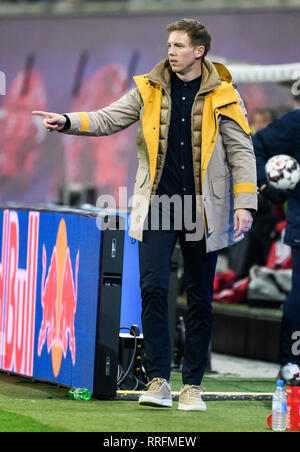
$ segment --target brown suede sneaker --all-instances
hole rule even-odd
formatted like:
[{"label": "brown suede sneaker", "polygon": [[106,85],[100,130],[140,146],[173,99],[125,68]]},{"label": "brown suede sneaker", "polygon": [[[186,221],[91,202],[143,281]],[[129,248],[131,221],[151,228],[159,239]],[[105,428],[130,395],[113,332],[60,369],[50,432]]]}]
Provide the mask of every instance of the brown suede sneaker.
[{"label": "brown suede sneaker", "polygon": [[147,384],[148,388],[140,397],[139,400],[139,404],[142,405],[162,407],[172,407],[172,397],[171,388],[167,380],[160,378],[154,378]]},{"label": "brown suede sneaker", "polygon": [[179,397],[179,401],[178,408],[180,410],[193,410],[206,411],[206,405],[203,401],[201,397],[201,395],[203,392],[200,387],[201,386],[191,385],[185,385],[181,390]]}]

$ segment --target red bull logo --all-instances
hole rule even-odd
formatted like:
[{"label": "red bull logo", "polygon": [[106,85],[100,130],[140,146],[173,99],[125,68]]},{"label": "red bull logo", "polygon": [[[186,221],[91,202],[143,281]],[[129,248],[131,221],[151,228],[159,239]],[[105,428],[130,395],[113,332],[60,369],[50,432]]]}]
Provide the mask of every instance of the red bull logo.
[{"label": "red bull logo", "polygon": [[[19,249],[20,245],[19,220],[17,212],[5,210],[3,214],[2,239],[2,247],[0,267],[0,368],[29,376],[33,375],[35,310],[38,247],[39,227],[39,213],[30,211],[28,219],[27,246],[26,268],[19,268]],[[26,241],[26,237],[22,237],[22,242]]]},{"label": "red bull logo", "polygon": [[38,338],[38,355],[40,356],[47,338],[47,352],[51,353],[53,374],[56,378],[59,374],[62,360],[62,356],[66,357],[69,344],[73,365],[75,365],[76,359],[75,322],[75,316],[77,303],[78,285],[79,251],[77,253],[75,265],[75,277],[74,277],[71,263],[70,252],[68,245],[66,224],[63,218],[59,225],[56,242],[48,265],[47,260],[47,255],[45,247],[43,245],[42,260],[41,301],[43,312],[43,316]]}]

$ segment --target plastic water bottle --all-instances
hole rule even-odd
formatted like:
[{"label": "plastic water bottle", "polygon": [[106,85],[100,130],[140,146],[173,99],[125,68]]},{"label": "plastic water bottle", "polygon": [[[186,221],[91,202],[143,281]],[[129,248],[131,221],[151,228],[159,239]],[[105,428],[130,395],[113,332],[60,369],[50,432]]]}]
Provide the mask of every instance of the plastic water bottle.
[{"label": "plastic water bottle", "polygon": [[276,389],[274,394],[272,398],[272,431],[286,431],[286,413],[287,409],[286,396],[284,389],[284,383],[282,380],[278,380]]},{"label": "plastic water bottle", "polygon": [[92,395],[90,391],[86,388],[77,388],[73,387],[69,390],[68,394],[71,399],[89,401]]}]

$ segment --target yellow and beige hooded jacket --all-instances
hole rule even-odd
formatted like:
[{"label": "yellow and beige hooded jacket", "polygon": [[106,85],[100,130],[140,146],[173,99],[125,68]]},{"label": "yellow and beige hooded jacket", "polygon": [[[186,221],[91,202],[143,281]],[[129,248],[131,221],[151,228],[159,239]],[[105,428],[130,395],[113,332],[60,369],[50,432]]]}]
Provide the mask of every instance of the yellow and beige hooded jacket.
[{"label": "yellow and beige hooded jacket", "polygon": [[[202,66],[202,76],[200,89],[195,97],[191,114],[193,169],[197,201],[198,221],[202,223],[207,252],[227,247],[239,240],[234,237],[233,224],[233,211],[239,208],[257,210],[256,172],[256,166],[250,131],[243,102],[231,81],[231,76],[226,67],[218,63],[212,63],[204,59]],[[67,113],[71,124],[66,133],[76,135],[99,136],[110,135],[122,130],[139,120],[140,122],[137,138],[138,150],[138,168],[135,182],[131,216],[130,235],[138,240],[143,241],[143,227],[152,197],[155,193],[161,177],[167,150],[167,143],[171,112],[171,70],[167,59],[157,64],[149,74],[133,77],[137,86],[117,101],[106,107],[95,112]]]}]

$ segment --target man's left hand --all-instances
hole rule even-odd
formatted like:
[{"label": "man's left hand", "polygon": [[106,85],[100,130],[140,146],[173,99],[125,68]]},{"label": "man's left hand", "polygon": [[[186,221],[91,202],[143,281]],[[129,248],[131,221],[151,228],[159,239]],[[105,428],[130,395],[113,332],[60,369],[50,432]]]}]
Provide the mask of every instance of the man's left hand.
[{"label": "man's left hand", "polygon": [[234,215],[234,225],[235,237],[238,237],[244,233],[249,231],[252,227],[253,219],[252,215],[250,211],[246,209],[236,209]]}]

